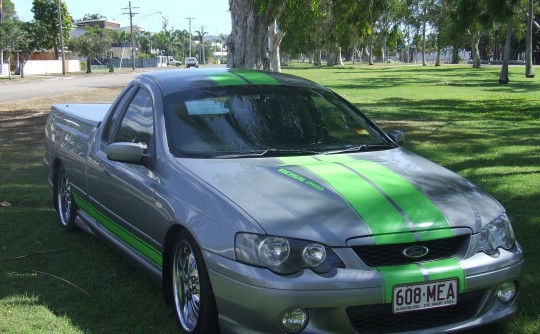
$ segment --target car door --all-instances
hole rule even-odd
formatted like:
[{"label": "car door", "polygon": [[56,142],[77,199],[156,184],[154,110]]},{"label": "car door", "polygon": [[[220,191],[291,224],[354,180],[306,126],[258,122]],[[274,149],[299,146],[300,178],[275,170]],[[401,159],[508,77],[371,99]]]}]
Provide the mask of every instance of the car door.
[{"label": "car door", "polygon": [[[113,119],[105,130],[105,139],[102,143],[102,153],[99,159],[99,171],[98,175],[99,199],[101,210],[107,217],[99,221],[104,227],[125,243],[142,254],[152,259],[152,241],[150,236],[152,232],[152,223],[150,218],[154,211],[153,190],[158,180],[151,168],[151,160],[155,158],[154,127],[154,110],[151,94],[143,88],[139,87],[130,100],[118,113],[117,119]],[[103,156],[107,146],[115,142],[126,142],[137,143],[143,146],[148,163],[144,165],[113,161]]]}]

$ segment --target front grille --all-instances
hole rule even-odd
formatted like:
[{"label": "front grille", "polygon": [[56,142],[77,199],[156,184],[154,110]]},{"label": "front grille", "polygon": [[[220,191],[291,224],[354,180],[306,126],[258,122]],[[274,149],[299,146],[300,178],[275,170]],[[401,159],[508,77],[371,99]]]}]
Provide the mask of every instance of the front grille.
[{"label": "front grille", "polygon": [[[464,242],[468,242],[469,235],[463,235],[450,238],[410,243],[385,245],[365,246],[356,246],[352,248],[362,261],[369,266],[379,266],[400,265],[412,263],[420,261],[429,261],[453,257]],[[412,259],[403,255],[403,250],[411,246],[424,246],[429,249],[429,253],[425,256],[419,259]]]},{"label": "front grille", "polygon": [[387,333],[411,331],[436,327],[454,323],[470,319],[476,315],[485,290],[478,290],[458,295],[458,303],[455,305],[444,307],[395,314],[393,313],[391,304],[369,305],[347,307],[347,314],[352,326],[357,332],[374,334],[379,333]]}]

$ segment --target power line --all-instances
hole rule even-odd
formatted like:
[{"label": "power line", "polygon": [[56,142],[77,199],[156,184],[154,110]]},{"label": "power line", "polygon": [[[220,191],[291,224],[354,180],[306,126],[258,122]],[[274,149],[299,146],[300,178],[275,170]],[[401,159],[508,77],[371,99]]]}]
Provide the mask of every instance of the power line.
[{"label": "power line", "polygon": [[135,63],[134,48],[135,48],[134,44],[133,23],[133,16],[140,13],[132,11],[137,9],[138,11],[139,7],[132,7],[131,5],[131,1],[129,1],[129,7],[127,8],[121,8],[125,11],[125,10],[129,10],[129,12],[124,12],[123,14],[129,14],[130,18],[130,24],[131,42],[131,46],[132,66],[133,71],[135,68]]}]

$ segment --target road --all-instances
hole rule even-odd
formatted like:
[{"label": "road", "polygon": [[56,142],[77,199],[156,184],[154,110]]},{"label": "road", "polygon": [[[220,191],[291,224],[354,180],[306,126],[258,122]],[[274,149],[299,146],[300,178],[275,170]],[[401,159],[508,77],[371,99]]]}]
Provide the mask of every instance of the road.
[{"label": "road", "polygon": [[[29,80],[12,80],[14,81],[4,80],[0,80],[0,103],[4,102],[15,101],[21,99],[84,91],[90,88],[106,88],[123,87],[136,76],[144,72],[171,69],[172,68],[153,68],[137,69],[134,71],[125,72],[103,73],[87,75],[79,75],[53,76],[42,78],[33,78]],[[202,67],[221,67],[225,68],[226,64],[209,64]],[[171,70],[194,70],[192,69],[173,69]]]},{"label": "road", "polygon": [[142,72],[137,71],[133,72],[97,74],[91,75],[70,76],[68,75],[64,77],[60,76],[48,77],[44,79],[34,79],[22,81],[10,81],[4,80],[0,81],[0,103],[5,102],[13,101],[21,99],[45,96],[74,92],[78,92],[86,90],[90,88],[109,88],[121,86],[125,86],[128,82]]}]

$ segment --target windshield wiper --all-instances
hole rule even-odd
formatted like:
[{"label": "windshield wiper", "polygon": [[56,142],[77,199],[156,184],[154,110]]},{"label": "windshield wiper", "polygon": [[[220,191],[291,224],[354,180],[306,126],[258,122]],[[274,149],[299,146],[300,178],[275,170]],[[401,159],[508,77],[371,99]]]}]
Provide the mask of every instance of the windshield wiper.
[{"label": "windshield wiper", "polygon": [[308,155],[319,154],[321,151],[304,150],[294,149],[277,149],[273,148],[264,150],[256,151],[243,152],[219,155],[214,156],[214,158],[225,159],[238,158],[242,158],[271,157],[275,157],[297,155]]},{"label": "windshield wiper", "polygon": [[358,146],[350,147],[343,149],[333,150],[321,153],[327,155],[331,154],[350,153],[358,152],[375,151],[390,149],[395,147],[394,146],[389,144],[365,144]]}]

